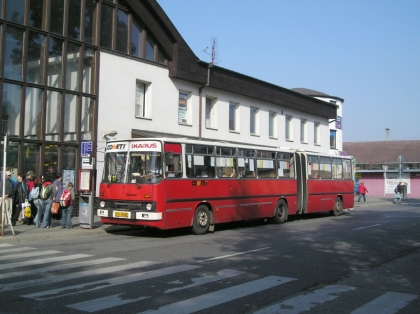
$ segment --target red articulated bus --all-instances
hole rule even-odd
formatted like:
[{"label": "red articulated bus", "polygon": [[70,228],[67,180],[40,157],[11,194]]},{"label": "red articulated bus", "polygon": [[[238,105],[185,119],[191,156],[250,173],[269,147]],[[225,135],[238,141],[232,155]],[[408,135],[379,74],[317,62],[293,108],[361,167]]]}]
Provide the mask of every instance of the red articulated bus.
[{"label": "red articulated bus", "polygon": [[100,206],[97,212],[104,224],[151,227],[161,229],[168,229],[190,227],[194,234],[203,234],[214,230],[215,224],[252,219],[268,219],[275,223],[283,223],[292,215],[329,211],[334,215],[341,215],[344,209],[350,209],[354,206],[352,158],[345,156],[334,156],[309,152],[286,150],[228,143],[168,138],[113,140],[107,142],[104,163],[104,170],[99,192]]}]

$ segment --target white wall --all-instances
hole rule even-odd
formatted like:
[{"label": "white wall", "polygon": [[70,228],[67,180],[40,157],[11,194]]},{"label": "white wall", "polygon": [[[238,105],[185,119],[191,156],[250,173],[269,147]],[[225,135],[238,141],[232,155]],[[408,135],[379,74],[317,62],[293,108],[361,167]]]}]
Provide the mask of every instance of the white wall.
[{"label": "white wall", "polygon": [[[99,88],[98,145],[98,156],[97,165],[99,182],[102,175],[103,163],[103,152],[106,144],[101,135],[111,130],[118,130],[117,138],[130,138],[133,129],[179,134],[183,136],[199,137],[199,86],[188,82],[170,79],[166,68],[148,63],[140,60],[134,60],[117,56],[109,53],[101,52]],[[296,149],[329,153],[329,126],[328,119],[287,108],[283,108],[239,95],[206,87],[203,91],[202,108],[202,137],[227,141]],[[135,118],[135,107],[136,85],[137,80],[151,83],[147,96],[151,110],[150,119]],[[217,129],[206,129],[205,124],[205,97],[217,98]],[[179,91],[189,92],[188,108],[189,120],[187,124],[178,124],[178,103]],[[239,132],[229,132],[229,102],[239,103]],[[258,136],[250,134],[250,107],[259,108],[259,127]],[[277,139],[268,137],[269,111],[277,112]],[[293,141],[285,141],[285,115],[293,115]],[[307,119],[307,143],[300,143],[300,119]],[[314,121],[320,122],[320,145],[314,145]]]}]

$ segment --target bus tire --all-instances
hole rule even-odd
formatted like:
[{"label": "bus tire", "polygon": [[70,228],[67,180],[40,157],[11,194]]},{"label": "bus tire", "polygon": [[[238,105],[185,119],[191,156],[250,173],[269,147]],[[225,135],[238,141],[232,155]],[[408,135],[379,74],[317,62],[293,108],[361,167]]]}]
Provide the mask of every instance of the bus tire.
[{"label": "bus tire", "polygon": [[334,211],[333,209],[332,213],[334,216],[338,216],[343,214],[343,204],[341,198],[337,197],[335,201],[334,207]]},{"label": "bus tire", "polygon": [[192,233],[198,235],[206,234],[208,232],[210,224],[210,213],[208,207],[204,205],[200,205],[196,210],[194,216],[192,228]]},{"label": "bus tire", "polygon": [[284,199],[280,199],[277,203],[274,217],[271,218],[271,222],[276,224],[280,224],[284,223],[287,219],[288,213],[288,208],[287,204]]}]

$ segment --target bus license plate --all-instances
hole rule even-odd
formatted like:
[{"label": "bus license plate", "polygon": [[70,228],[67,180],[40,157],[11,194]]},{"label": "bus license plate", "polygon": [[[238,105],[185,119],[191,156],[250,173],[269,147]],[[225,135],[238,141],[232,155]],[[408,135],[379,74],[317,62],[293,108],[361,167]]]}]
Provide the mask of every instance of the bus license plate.
[{"label": "bus license plate", "polygon": [[114,212],[114,217],[125,218],[129,218],[129,212]]}]

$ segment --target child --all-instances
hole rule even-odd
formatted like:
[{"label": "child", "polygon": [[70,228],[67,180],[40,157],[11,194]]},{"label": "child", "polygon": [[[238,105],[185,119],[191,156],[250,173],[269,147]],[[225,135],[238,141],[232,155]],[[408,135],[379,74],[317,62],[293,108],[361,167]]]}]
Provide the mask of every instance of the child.
[{"label": "child", "polygon": [[64,190],[62,194],[60,199],[60,203],[62,210],[61,230],[62,229],[67,228],[67,229],[71,229],[72,228],[72,224],[71,220],[73,208],[73,202],[75,198],[75,197],[73,189],[73,184],[74,183],[70,182],[67,185],[67,189]]}]

